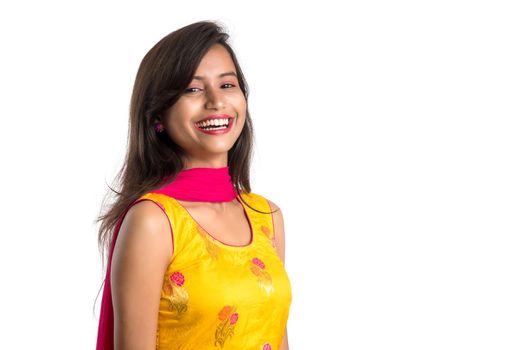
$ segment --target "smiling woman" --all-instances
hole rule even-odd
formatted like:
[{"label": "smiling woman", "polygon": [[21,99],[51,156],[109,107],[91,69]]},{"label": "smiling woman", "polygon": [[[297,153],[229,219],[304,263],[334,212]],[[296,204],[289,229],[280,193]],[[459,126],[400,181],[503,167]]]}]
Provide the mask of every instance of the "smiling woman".
[{"label": "smiling woman", "polygon": [[228,35],[215,22],[201,21],[184,27],[164,37],[146,54],[138,70],[131,100],[128,149],[125,162],[117,176],[120,188],[116,193],[116,198],[105,214],[100,216],[99,243],[103,253],[107,253],[107,266],[98,332],[97,349],[288,349],[286,326],[291,302],[291,285],[284,266],[284,228],[282,212],[272,201],[251,191],[249,178],[253,135],[252,123],[248,110],[248,92],[246,82],[235,55],[228,42]]}]

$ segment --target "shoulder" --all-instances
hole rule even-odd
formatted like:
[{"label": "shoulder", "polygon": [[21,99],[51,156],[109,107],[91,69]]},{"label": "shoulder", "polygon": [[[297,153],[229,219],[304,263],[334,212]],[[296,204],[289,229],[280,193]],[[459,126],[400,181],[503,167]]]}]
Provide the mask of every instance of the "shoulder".
[{"label": "shoulder", "polygon": [[119,251],[126,251],[126,255],[133,253],[140,254],[145,254],[150,256],[155,256],[165,263],[171,260],[171,227],[162,204],[146,199],[140,199],[131,205],[125,214],[119,230],[115,246],[115,254],[119,254]]},{"label": "shoulder", "polygon": [[249,193],[243,194],[243,198],[246,198],[252,202],[258,203],[262,203],[266,204],[267,203],[270,207],[272,211],[281,209],[273,202],[266,197],[260,194],[252,192]]},{"label": "shoulder", "polygon": [[149,199],[141,199],[132,204],[124,218],[122,225],[123,227],[126,222],[128,226],[132,225],[135,229],[138,228],[142,229],[150,235],[159,235],[158,231],[164,231],[170,227],[167,220],[164,206],[159,202]]},{"label": "shoulder", "polygon": [[267,202],[271,211],[274,211],[273,216],[282,216],[282,213],[280,207],[274,202],[266,197],[259,194],[254,193],[250,193],[251,198],[255,198],[257,200],[261,202]]},{"label": "shoulder", "polygon": [[278,241],[279,235],[283,240],[284,232],[284,220],[282,211],[280,207],[274,202],[268,199],[266,199],[269,205],[272,212],[272,213],[274,228],[275,239],[277,239]]},{"label": "shoulder", "polygon": [[270,200],[266,197],[256,193],[251,192],[243,195],[243,199],[247,199],[248,203],[256,205],[259,204],[265,205],[273,212],[272,214],[273,218],[278,218],[282,219],[283,216],[280,207],[274,202]]},{"label": "shoulder", "polygon": [[272,201],[266,198],[266,199],[269,204],[272,211],[278,210],[276,211],[280,212],[280,207]]},{"label": "shoulder", "polygon": [[282,211],[280,207],[273,201],[267,198],[257,194],[254,195],[264,199],[268,204],[272,212],[273,232],[274,241],[274,245],[278,255],[284,264],[285,258],[285,238],[284,219]]}]

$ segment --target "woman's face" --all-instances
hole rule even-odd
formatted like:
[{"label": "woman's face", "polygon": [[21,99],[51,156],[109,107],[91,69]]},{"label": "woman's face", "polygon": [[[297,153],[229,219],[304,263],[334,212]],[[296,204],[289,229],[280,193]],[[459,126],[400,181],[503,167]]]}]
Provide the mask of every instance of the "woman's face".
[{"label": "woman's face", "polygon": [[[234,64],[227,50],[222,45],[214,44],[203,58],[198,67],[192,81],[178,101],[166,111],[162,124],[171,139],[185,150],[187,158],[185,168],[202,167],[221,167],[227,165],[227,154],[241,133],[246,117],[246,100],[239,86]],[[204,119],[220,126],[215,126],[216,130],[204,130],[201,123]],[[223,125],[226,120],[229,124]]]}]

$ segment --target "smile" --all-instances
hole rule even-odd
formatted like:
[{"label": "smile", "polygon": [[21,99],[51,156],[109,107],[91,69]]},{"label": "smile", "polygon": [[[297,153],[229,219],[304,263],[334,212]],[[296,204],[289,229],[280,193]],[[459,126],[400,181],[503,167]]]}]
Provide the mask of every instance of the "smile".
[{"label": "smile", "polygon": [[234,119],[229,117],[224,118],[216,118],[208,119],[204,121],[195,123],[195,127],[200,131],[204,133],[213,135],[226,133],[230,131],[234,122]]}]

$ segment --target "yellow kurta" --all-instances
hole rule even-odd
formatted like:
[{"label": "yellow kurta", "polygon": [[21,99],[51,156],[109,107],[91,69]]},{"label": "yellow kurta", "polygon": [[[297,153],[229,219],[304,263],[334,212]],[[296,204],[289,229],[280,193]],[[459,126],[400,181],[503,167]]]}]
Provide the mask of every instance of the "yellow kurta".
[{"label": "yellow kurta", "polygon": [[[233,350],[278,350],[285,331],[292,297],[289,278],[274,246],[274,227],[271,214],[258,213],[240,201],[251,226],[252,240],[247,246],[232,246],[215,239],[199,225],[176,199],[160,193],[147,193],[135,201],[152,200],[163,209],[170,222],[173,238],[173,254],[171,262],[165,273],[158,316],[157,349],[184,350],[228,349]],[[241,195],[247,203],[260,211],[270,212],[269,202],[259,194],[250,193]]]}]

